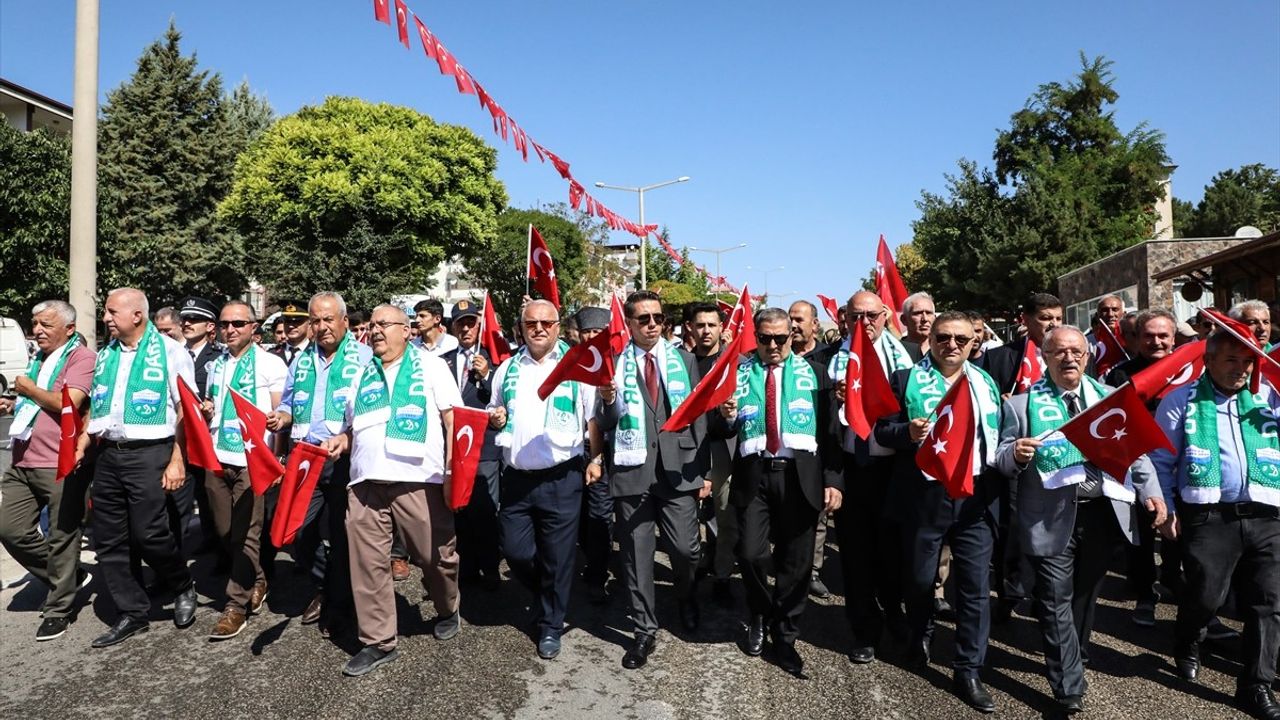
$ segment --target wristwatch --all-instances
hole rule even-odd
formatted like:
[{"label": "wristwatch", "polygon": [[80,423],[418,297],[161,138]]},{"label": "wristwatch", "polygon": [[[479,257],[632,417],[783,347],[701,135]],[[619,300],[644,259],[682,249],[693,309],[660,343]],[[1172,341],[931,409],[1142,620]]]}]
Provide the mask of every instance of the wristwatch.
[{"label": "wristwatch", "polygon": [[602,467],[604,463],[602,456],[598,456],[590,460],[591,464]]}]

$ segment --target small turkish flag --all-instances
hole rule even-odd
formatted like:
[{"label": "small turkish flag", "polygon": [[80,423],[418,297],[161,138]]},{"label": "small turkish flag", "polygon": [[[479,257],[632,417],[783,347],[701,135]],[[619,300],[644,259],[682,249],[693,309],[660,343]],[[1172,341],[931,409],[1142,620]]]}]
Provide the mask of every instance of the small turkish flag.
[{"label": "small turkish flag", "polygon": [[729,345],[722,350],[714,365],[662,426],[661,431],[678,432],[693,423],[699,416],[717,408],[729,399],[735,392],[737,385],[737,371],[742,344],[744,340],[743,335],[735,335]]},{"label": "small turkish flag", "polygon": [[829,317],[834,322],[839,323],[838,314],[838,306],[835,299],[824,295],[818,294],[817,296],[822,306]]},{"label": "small turkish flag", "polygon": [[748,288],[745,284],[737,302],[732,310],[725,328],[730,331],[734,340],[741,336],[745,336],[739,346],[739,353],[749,353],[754,351],[757,345],[754,326],[752,303]]},{"label": "small turkish flag", "polygon": [[216,455],[209,430],[204,422],[199,400],[184,379],[179,378],[178,384],[180,399],[183,409],[183,427],[188,461],[191,465],[205,469],[219,475],[223,474],[223,468]]},{"label": "small turkish flag", "polygon": [[862,318],[850,339],[850,351],[845,377],[845,392],[844,417],[849,427],[860,439],[867,440],[877,419],[900,412],[900,406],[892,391],[874,346],[866,336],[867,321]]},{"label": "small turkish flag", "polygon": [[545,241],[537,230],[530,223],[529,227],[528,276],[532,281],[533,288],[539,292],[543,298],[549,300],[557,309],[561,306],[556,277],[554,263]]},{"label": "small turkish flag", "polygon": [[403,0],[395,0],[396,17],[398,34],[400,42],[407,48],[409,48],[408,18],[408,10],[406,5]]},{"label": "small turkish flag", "polygon": [[447,502],[451,510],[457,512],[468,504],[472,493],[481,453],[485,440],[485,432],[490,417],[485,410],[460,406],[453,406],[453,432],[452,451],[450,460],[451,478]]},{"label": "small turkish flag", "polygon": [[374,0],[374,4],[375,18],[376,20],[390,25],[390,15],[389,11],[388,0]]},{"label": "small turkish flag", "polygon": [[1227,332],[1257,356],[1254,369],[1251,375],[1249,388],[1250,392],[1255,394],[1259,392],[1261,375],[1265,373],[1269,378],[1273,376],[1280,376],[1280,361],[1267,355],[1260,343],[1255,337],[1251,328],[1244,323],[1233,319],[1213,309],[1205,308],[1199,312],[1217,325],[1219,329],[1214,332]]},{"label": "small turkish flag", "polygon": [[[430,59],[435,59],[436,55],[436,41],[434,36],[420,19],[415,14],[414,21],[425,53]],[[385,0],[381,0],[385,6]],[[389,20],[385,21],[389,24]]]},{"label": "small turkish flag", "polygon": [[58,456],[58,462],[55,481],[59,482],[74,470],[76,463],[75,455],[79,437],[82,431],[82,418],[78,408],[71,400],[69,389],[65,385],[62,389],[62,400],[60,420],[60,436]]},{"label": "small turkish flag", "polygon": [[1034,342],[1028,336],[1025,349],[1015,381],[1014,394],[1026,392],[1036,383],[1040,381],[1044,375],[1045,367],[1041,352]]},{"label": "small turkish flag", "polygon": [[613,356],[610,349],[611,339],[608,332],[601,332],[589,341],[571,347],[563,356],[539,388],[537,396],[544,401],[562,382],[577,381],[593,386],[603,386],[612,382],[614,371]]},{"label": "small turkish flag", "polygon": [[1127,383],[1123,387],[1069,420],[1059,429],[1074,446],[1094,465],[1115,479],[1122,481],[1128,469],[1138,457],[1158,448],[1173,450],[1166,435],[1147,410],[1132,383]]},{"label": "small turkish flag", "polygon": [[1095,332],[1095,342],[1093,348],[1095,368],[1099,377],[1105,376],[1112,368],[1130,358],[1118,338],[1119,332],[1118,325],[1109,325],[1105,323],[1100,323],[1100,329]]},{"label": "small turkish flag", "polygon": [[233,389],[231,395],[239,421],[247,469],[253,491],[257,495],[262,496],[275,481],[283,475],[284,470],[275,455],[262,440],[267,433],[266,426],[267,419],[265,413]]},{"label": "small turkish flag", "polygon": [[1140,398],[1145,402],[1162,398],[1174,389],[1198,379],[1203,372],[1204,362],[1205,340],[1183,345],[1153,364],[1131,376],[1130,380]]},{"label": "small turkish flag", "polygon": [[623,303],[616,293],[612,296],[610,321],[607,330],[611,338],[610,349],[613,355],[621,354],[631,339],[630,332],[626,324]]},{"label": "small turkish flag", "polygon": [[889,309],[889,315],[899,334],[905,332],[898,314],[908,294],[900,275],[893,255],[889,249],[883,235],[880,235],[877,251],[877,257],[875,270],[876,286],[877,293],[885,306]]},{"label": "small turkish flag", "polygon": [[1275,362],[1264,365],[1262,373],[1269,381],[1275,390],[1280,390],[1280,345],[1267,355]]},{"label": "small turkish flag", "polygon": [[479,333],[481,347],[489,352],[489,361],[496,366],[513,355],[510,345],[501,332],[501,328],[496,318],[496,314],[489,295],[486,291],[484,302],[484,308]]},{"label": "small turkish flag", "polygon": [[281,485],[277,506],[270,530],[270,536],[273,547],[281,548],[293,542],[305,519],[312,496],[329,458],[328,452],[322,447],[304,442],[298,442],[293,445]]},{"label": "small turkish flag", "polygon": [[962,375],[942,399],[937,407],[936,420],[917,452],[916,461],[919,468],[926,476],[941,483],[950,497],[957,500],[974,495],[973,458],[975,450],[975,422],[970,386],[967,375]]}]

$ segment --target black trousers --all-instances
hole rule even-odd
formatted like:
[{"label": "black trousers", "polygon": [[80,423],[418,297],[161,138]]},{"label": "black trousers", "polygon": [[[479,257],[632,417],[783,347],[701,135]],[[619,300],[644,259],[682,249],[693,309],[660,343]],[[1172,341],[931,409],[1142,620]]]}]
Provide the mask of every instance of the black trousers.
[{"label": "black trousers", "polygon": [[896,520],[890,520],[885,511],[885,501],[892,468],[892,457],[872,458],[869,465],[858,466],[854,455],[845,453],[845,491],[842,506],[834,515],[844,580],[845,611],[853,633],[855,647],[874,647],[880,642],[886,617],[901,616],[901,580],[902,532]]},{"label": "black trousers", "polygon": [[583,578],[590,586],[603,586],[608,581],[613,550],[615,503],[611,493],[608,475],[604,473],[599,480],[584,488],[578,539],[584,558]]},{"label": "black trousers", "polygon": [[[792,644],[798,636],[800,619],[806,604],[814,553],[815,530],[819,511],[808,502],[799,485],[794,462],[785,464],[785,469],[763,471],[757,492],[746,505],[737,507],[739,523],[738,554],[745,586],[748,607],[752,615],[763,615],[769,623],[774,642]],[[769,589],[768,578],[771,570],[776,574],[773,589]]]},{"label": "black trousers", "polygon": [[1236,684],[1241,688],[1260,684],[1270,686],[1275,679],[1277,658],[1280,653],[1280,518],[1274,517],[1274,508],[1265,511],[1260,504],[1252,504],[1272,517],[1238,517],[1226,512],[1218,505],[1195,505],[1179,503],[1178,507],[1185,578],[1185,587],[1181,595],[1175,629],[1175,641],[1180,649],[1197,641],[1201,630],[1225,602],[1234,574],[1244,622],[1240,660],[1244,666]]},{"label": "black trousers", "polygon": [[350,477],[349,455],[343,455],[326,462],[309,504],[307,512],[295,543],[295,559],[311,576],[314,583],[325,595],[324,613],[329,620],[335,617],[353,617],[354,605],[352,597],[347,536],[346,532],[347,488]]},{"label": "black trousers", "polygon": [[535,622],[540,636],[550,633],[558,637],[562,630],[572,588],[583,483],[582,457],[577,457],[547,470],[531,473],[505,466],[501,475],[499,519],[502,551],[514,576],[534,594]]},{"label": "black trousers", "polygon": [[461,575],[466,578],[476,578],[482,574],[497,577],[500,557],[499,548],[499,528],[497,516],[499,504],[499,460],[480,460],[475,479],[475,484],[468,504],[456,513],[456,533]]},{"label": "black trousers", "polygon": [[1087,685],[1084,676],[1084,666],[1100,588],[1110,563],[1127,541],[1116,520],[1111,500],[1098,498],[1078,505],[1075,525],[1066,549],[1059,555],[1029,558],[1034,574],[1033,588],[1034,608],[1042,632],[1047,675],[1055,698],[1084,695]]},{"label": "black trousers", "polygon": [[1017,477],[1003,481],[1000,489],[999,514],[993,552],[997,596],[1007,602],[1015,602],[1030,595],[1033,571],[1021,547],[1019,519],[1015,510],[1017,502]]},{"label": "black trousers", "polygon": [[160,582],[177,591],[183,591],[191,585],[192,579],[178,545],[166,511],[167,495],[161,484],[162,475],[172,456],[172,440],[143,447],[124,449],[103,445],[97,450],[91,491],[94,539],[99,567],[107,587],[121,616],[137,619],[147,619],[151,604],[144,587],[135,573],[135,562],[144,561],[154,569]]}]

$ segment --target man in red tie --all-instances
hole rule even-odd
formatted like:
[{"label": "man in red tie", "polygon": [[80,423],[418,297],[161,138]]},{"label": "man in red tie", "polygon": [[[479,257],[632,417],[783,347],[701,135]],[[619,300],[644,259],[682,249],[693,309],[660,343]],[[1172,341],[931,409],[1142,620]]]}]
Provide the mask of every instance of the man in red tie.
[{"label": "man in red tie", "polygon": [[[808,592],[817,517],[821,511],[833,512],[841,506],[843,485],[842,451],[827,422],[832,387],[823,369],[793,354],[790,342],[790,318],[781,308],[762,309],[755,317],[756,353],[738,365],[736,393],[712,415],[712,435],[738,438],[729,501],[738,510],[740,560],[751,616],[743,649],[749,656],[763,653],[766,623],[773,641],[774,659],[785,671],[801,677],[803,662],[794,645]],[[772,571],[776,577],[771,592],[766,577]]]}]

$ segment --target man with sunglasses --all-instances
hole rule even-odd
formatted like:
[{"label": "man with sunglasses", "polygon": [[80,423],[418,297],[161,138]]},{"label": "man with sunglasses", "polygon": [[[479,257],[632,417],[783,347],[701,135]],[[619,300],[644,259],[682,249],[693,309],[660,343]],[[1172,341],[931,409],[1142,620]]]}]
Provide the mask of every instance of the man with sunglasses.
[{"label": "man with sunglasses", "polygon": [[221,475],[205,472],[204,482],[217,535],[230,559],[224,611],[209,635],[211,640],[225,640],[236,636],[243,630],[248,615],[259,610],[268,593],[267,581],[260,559],[264,506],[263,498],[253,492],[246,466],[245,452],[250,443],[272,443],[272,437],[245,438],[231,395],[233,389],[265,413],[270,413],[280,402],[288,369],[279,357],[258,349],[253,340],[258,324],[251,307],[244,302],[232,301],[222,307],[218,324],[225,342],[225,350],[211,365],[202,406],[210,431],[215,452],[224,469]]},{"label": "man with sunglasses", "polygon": [[[907,565],[904,576],[903,590],[910,635],[909,663],[921,669],[928,665],[933,628],[933,593],[941,546],[945,541],[953,548],[951,573],[956,589],[956,651],[953,663],[953,691],[971,707],[985,713],[994,712],[995,703],[977,675],[984,665],[990,625],[989,572],[994,545],[999,498],[1004,480],[993,470],[998,442],[999,396],[997,386],[985,372],[968,362],[970,345],[976,341],[974,327],[965,312],[949,311],[937,315],[930,331],[929,353],[912,368],[893,373],[889,382],[902,409],[899,415],[878,420],[874,434],[879,443],[895,449],[893,483],[903,486],[911,510],[904,524]],[[915,457],[936,418],[937,407],[949,388],[964,375],[970,382],[976,428],[972,496],[953,500],[942,484],[923,476]]]},{"label": "man with sunglasses", "polygon": [[661,427],[692,391],[701,377],[694,355],[662,337],[666,318],[658,294],[644,290],[631,293],[623,307],[632,340],[616,360],[612,402],[602,402],[597,414],[602,432],[613,432],[612,452],[606,463],[615,509],[615,521],[635,632],[634,641],[621,660],[624,669],[642,668],[654,648],[657,624],[654,590],[655,529],[668,546],[681,622],[686,633],[696,632],[700,619],[694,593],[695,575],[700,555],[698,500],[710,495],[711,482],[705,476],[708,465],[705,416],[679,432],[661,432]]},{"label": "man with sunglasses", "polygon": [[[537,391],[569,348],[559,340],[560,322],[558,309],[547,300],[530,300],[521,310],[520,317],[525,345],[496,369],[492,381],[493,392],[488,407],[491,426],[498,432],[495,444],[502,449],[499,520],[502,551],[514,576],[532,592],[539,658],[548,660],[557,657],[573,579],[577,531],[584,484],[599,480],[604,457],[595,417],[596,388],[573,381],[562,383],[543,401]],[[612,403],[611,385],[601,390],[601,397]]]},{"label": "man with sunglasses", "polygon": [[[713,435],[738,438],[729,500],[738,511],[740,537],[738,547],[750,615],[743,651],[755,657],[764,651],[766,627],[771,637],[775,662],[785,671],[803,678],[803,662],[794,645],[807,599],[813,558],[815,529],[820,511],[834,512],[841,507],[843,483],[840,448],[828,421],[831,385],[824,370],[792,353],[789,316],[779,308],[766,308],[755,315],[757,351],[737,366],[737,391],[711,417]],[[776,577],[771,591],[768,582],[770,571]]]}]

